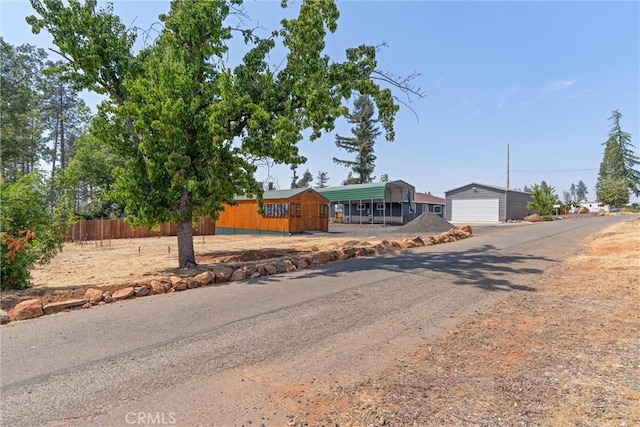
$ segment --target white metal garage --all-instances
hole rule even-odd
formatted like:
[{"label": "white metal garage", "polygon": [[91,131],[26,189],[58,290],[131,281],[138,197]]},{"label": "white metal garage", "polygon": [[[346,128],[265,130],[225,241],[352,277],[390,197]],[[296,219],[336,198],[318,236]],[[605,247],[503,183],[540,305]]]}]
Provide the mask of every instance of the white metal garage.
[{"label": "white metal garage", "polygon": [[452,221],[457,222],[499,222],[499,198],[492,199],[456,199],[452,200],[452,210],[451,208]]}]

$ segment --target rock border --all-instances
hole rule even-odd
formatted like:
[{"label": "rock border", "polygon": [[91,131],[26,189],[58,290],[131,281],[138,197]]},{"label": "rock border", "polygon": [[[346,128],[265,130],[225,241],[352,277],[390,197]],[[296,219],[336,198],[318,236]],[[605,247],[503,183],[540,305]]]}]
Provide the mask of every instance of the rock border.
[{"label": "rock border", "polygon": [[87,289],[83,298],[45,304],[38,298],[26,300],[17,304],[7,313],[0,309],[0,324],[29,319],[74,309],[105,305],[113,302],[173,292],[178,292],[205,286],[212,286],[261,277],[287,273],[340,260],[344,260],[357,257],[375,256],[418,247],[452,242],[470,237],[473,231],[469,225],[464,225],[459,228],[452,228],[448,231],[432,236],[418,236],[401,240],[383,240],[374,245],[362,246],[355,242],[331,251],[317,251],[313,254],[297,257],[280,259],[276,261],[264,263],[251,263],[243,265],[217,265],[208,270],[191,277],[182,277],[174,276],[142,282],[111,292],[93,288]]}]

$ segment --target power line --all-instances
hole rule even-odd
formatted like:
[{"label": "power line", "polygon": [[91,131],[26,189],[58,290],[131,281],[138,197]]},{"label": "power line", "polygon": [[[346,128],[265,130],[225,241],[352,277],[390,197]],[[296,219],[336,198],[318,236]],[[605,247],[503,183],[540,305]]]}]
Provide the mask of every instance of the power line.
[{"label": "power line", "polygon": [[565,170],[567,169],[559,170],[511,170],[511,172],[528,173],[564,173],[579,172],[594,171],[598,169],[592,168],[590,169],[579,169]]}]

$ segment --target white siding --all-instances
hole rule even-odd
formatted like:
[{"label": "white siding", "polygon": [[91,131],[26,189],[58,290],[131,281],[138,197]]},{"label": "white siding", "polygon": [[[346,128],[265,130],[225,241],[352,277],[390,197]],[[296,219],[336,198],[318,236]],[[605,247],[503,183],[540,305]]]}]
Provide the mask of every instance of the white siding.
[{"label": "white siding", "polygon": [[499,198],[491,199],[456,199],[452,200],[452,207],[451,211],[452,217],[452,221],[457,222],[499,222]]}]

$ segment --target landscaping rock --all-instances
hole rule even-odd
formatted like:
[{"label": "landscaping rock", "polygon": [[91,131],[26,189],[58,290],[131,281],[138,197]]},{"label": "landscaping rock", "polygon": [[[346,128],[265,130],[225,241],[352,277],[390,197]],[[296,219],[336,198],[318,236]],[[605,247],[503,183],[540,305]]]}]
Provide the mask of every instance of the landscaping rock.
[{"label": "landscaping rock", "polygon": [[165,284],[158,280],[152,280],[150,283],[151,290],[151,294],[153,295],[158,294],[162,294],[166,292]]},{"label": "landscaping rock", "polygon": [[217,283],[229,281],[234,270],[232,268],[224,266],[215,266],[210,272],[214,278],[214,282]]},{"label": "landscaping rock", "polygon": [[541,216],[537,214],[533,214],[522,218],[526,221],[531,222],[537,222],[541,221]]},{"label": "landscaping rock", "polygon": [[188,289],[188,285],[187,281],[183,281],[185,280],[173,284],[172,289],[175,291],[183,291]]},{"label": "landscaping rock", "polygon": [[113,302],[113,298],[112,295],[108,294],[106,294],[103,298],[102,302],[106,303],[110,303]]},{"label": "landscaping rock", "polygon": [[103,291],[98,289],[92,288],[86,290],[84,297],[90,300],[88,301],[92,304],[96,304],[102,300],[103,296]]},{"label": "landscaping rock", "polygon": [[268,275],[273,275],[277,274],[277,268],[273,265],[269,264],[264,266],[265,272]]},{"label": "landscaping rock", "polygon": [[245,271],[242,269],[236,269],[232,274],[229,280],[232,281],[237,281],[244,280],[246,276]]},{"label": "landscaping rock", "polygon": [[14,321],[19,320],[23,320],[36,317],[42,316],[44,313],[41,301],[38,299],[32,299],[18,303],[14,308],[9,311],[9,315],[10,319]]},{"label": "landscaping rock", "polygon": [[579,208],[577,212],[579,214],[584,214],[589,213],[589,209],[586,207],[583,206]]},{"label": "landscaping rock", "polygon": [[279,273],[283,273],[295,271],[296,269],[295,265],[290,261],[292,260],[282,260],[276,264],[276,268],[278,272]]},{"label": "landscaping rock", "polygon": [[300,270],[302,269],[306,269],[309,265],[305,260],[301,259],[302,260],[299,260],[297,264],[297,268]]},{"label": "landscaping rock", "polygon": [[464,232],[470,234],[468,235],[472,235],[472,230],[471,226],[467,225],[464,225],[459,228],[459,229]]},{"label": "landscaping rock", "polygon": [[11,320],[8,314],[4,310],[0,310],[0,324],[5,324],[10,322]]},{"label": "landscaping rock", "polygon": [[321,264],[325,264],[331,261],[331,257],[330,253],[326,252],[322,251],[324,252],[319,252],[315,254],[311,257],[312,264],[316,265]]},{"label": "landscaping rock", "polygon": [[176,284],[181,282],[183,279],[183,278],[176,276],[172,276],[169,278],[169,282],[170,282],[172,286]]},{"label": "landscaping rock", "polygon": [[134,288],[134,292],[136,297],[141,297],[149,295],[150,291],[150,288],[146,286],[141,286],[143,287],[136,287]]},{"label": "landscaping rock", "polygon": [[193,279],[188,279],[187,282],[188,289],[192,289],[196,288],[200,286],[200,283]]},{"label": "landscaping rock", "polygon": [[207,285],[211,283],[214,279],[213,275],[210,272],[206,271],[201,273],[194,277],[194,281],[195,281],[200,285],[206,286]]},{"label": "landscaping rock", "polygon": [[127,287],[122,289],[121,289],[114,292],[112,296],[113,300],[116,301],[130,298],[134,296],[135,292],[134,288],[132,287]]},{"label": "landscaping rock", "polygon": [[84,299],[76,299],[58,302],[48,304],[43,307],[44,314],[51,314],[66,310],[72,308],[82,306],[90,301],[85,297]]}]

